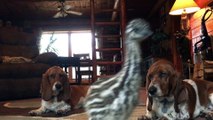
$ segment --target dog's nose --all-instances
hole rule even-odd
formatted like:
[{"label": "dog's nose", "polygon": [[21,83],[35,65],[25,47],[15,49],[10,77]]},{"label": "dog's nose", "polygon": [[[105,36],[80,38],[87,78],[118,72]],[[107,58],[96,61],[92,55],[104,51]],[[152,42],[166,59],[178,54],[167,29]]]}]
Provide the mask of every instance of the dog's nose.
[{"label": "dog's nose", "polygon": [[157,88],[155,86],[151,86],[148,90],[148,92],[150,95],[154,95],[157,91]]},{"label": "dog's nose", "polygon": [[56,85],[55,83],[55,87],[58,91],[59,90],[62,88],[62,85],[58,83]]}]

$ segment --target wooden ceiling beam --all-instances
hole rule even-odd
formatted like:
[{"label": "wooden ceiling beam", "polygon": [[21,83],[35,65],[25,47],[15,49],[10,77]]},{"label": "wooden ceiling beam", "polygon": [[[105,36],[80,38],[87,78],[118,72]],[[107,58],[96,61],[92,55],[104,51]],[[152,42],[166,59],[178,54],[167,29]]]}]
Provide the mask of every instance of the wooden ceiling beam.
[{"label": "wooden ceiling beam", "polygon": [[150,12],[148,18],[150,18],[163,6],[167,0],[158,0],[158,1]]}]

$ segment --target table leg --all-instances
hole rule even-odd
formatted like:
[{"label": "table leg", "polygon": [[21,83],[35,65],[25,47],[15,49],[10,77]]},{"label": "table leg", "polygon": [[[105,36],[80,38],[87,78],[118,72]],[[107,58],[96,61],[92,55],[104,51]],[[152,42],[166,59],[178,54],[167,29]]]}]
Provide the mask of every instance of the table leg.
[{"label": "table leg", "polygon": [[77,67],[78,71],[77,69],[78,73],[77,74],[78,77],[77,78],[77,84],[81,85],[79,84],[81,84],[81,79],[80,66]]}]

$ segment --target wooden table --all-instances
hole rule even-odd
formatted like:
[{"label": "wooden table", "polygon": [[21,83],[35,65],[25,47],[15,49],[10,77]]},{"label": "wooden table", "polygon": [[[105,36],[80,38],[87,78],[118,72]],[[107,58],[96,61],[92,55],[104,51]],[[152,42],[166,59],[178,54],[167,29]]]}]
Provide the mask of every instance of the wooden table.
[{"label": "wooden table", "polygon": [[[65,72],[67,73],[67,68],[70,67],[74,67],[80,71],[80,58],[76,57],[58,57],[58,65],[63,68],[65,68]],[[81,77],[80,73],[76,73],[76,83],[80,85],[81,83]]]}]

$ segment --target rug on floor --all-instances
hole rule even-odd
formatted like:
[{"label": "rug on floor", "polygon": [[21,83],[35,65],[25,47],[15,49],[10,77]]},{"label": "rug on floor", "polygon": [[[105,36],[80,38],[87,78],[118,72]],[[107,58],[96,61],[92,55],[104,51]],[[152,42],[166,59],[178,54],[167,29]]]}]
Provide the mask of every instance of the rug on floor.
[{"label": "rug on floor", "polygon": [[[41,103],[41,99],[40,98],[36,98],[34,99],[30,99],[18,100],[10,101],[0,102],[0,115],[13,115],[11,116],[15,115],[26,116],[31,116],[27,113],[30,111],[34,109],[35,109],[39,108]],[[71,111],[65,116],[73,115],[71,114],[76,114],[84,112],[84,110],[82,109],[75,109]],[[50,113],[42,115],[44,117],[59,117],[57,116],[53,113]]]},{"label": "rug on floor", "polygon": [[[59,117],[60,116],[56,116],[53,114],[47,114],[41,117],[39,116],[30,116],[28,113],[30,110],[38,108],[40,105],[40,99],[36,98],[36,99],[16,100],[14,101],[0,102],[0,120],[88,120],[88,116],[87,115],[84,111],[83,109],[76,109],[71,111],[68,115]],[[143,114],[145,114],[145,106],[141,105],[139,105],[134,111],[130,119],[131,120],[135,120]]]},{"label": "rug on floor", "polygon": [[[88,117],[86,113],[85,113],[83,109],[75,109],[70,112],[65,116],[57,116],[54,114],[47,114],[41,117],[42,116],[31,116],[27,113],[31,110],[40,107],[40,99],[38,98],[34,99],[16,100],[14,101],[0,102],[0,120],[88,120]],[[129,120],[137,120],[140,116],[145,114],[146,111],[145,106],[146,105],[138,105],[133,112]],[[198,118],[195,120],[205,120],[205,118]]]},{"label": "rug on floor", "polygon": [[41,101],[41,99],[40,98],[37,98],[33,99],[28,99],[20,100],[10,101],[6,102],[3,106],[9,108],[36,108],[40,107]]}]

